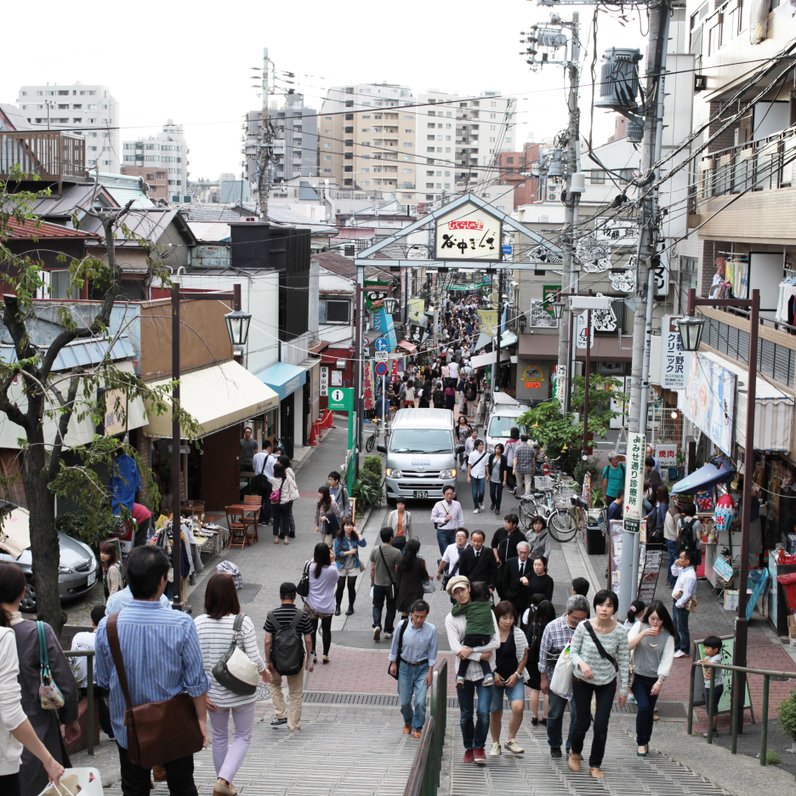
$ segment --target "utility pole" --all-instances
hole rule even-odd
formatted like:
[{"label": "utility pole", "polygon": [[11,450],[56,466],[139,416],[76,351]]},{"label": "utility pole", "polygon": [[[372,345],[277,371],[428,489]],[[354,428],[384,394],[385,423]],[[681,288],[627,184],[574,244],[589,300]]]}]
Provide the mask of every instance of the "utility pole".
[{"label": "utility pole", "polygon": [[262,81],[261,89],[262,93],[262,104],[260,118],[260,144],[258,154],[258,208],[260,219],[266,222],[268,217],[268,198],[270,187],[270,164],[273,153],[273,133],[269,120],[270,71],[271,65],[268,53],[268,48],[263,48]]},{"label": "utility pole", "polygon": [[[663,0],[650,8],[650,20],[645,99],[642,172],[641,188],[643,195],[641,206],[637,269],[636,305],[634,311],[630,401],[629,431],[645,434],[649,396],[649,365],[655,290],[653,258],[657,248],[658,213],[658,176],[654,170],[661,156],[666,59],[672,0]],[[619,602],[619,616],[628,610],[636,592],[639,561],[639,534],[626,528],[623,532]]]}]

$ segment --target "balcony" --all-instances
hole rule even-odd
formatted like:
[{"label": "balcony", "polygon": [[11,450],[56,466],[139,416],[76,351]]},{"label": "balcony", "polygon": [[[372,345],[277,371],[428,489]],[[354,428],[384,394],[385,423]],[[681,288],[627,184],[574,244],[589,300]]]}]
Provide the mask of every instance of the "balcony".
[{"label": "balcony", "polygon": [[7,180],[17,172],[27,176],[36,176],[44,182],[59,182],[65,177],[85,177],[85,140],[80,136],[59,131],[10,131],[0,133],[0,179]]},{"label": "balcony", "polygon": [[728,240],[737,240],[742,229],[744,240],[783,243],[793,239],[792,211],[796,206],[796,125],[769,137],[716,152],[702,158],[699,188],[699,216],[707,221],[701,230],[704,237],[718,237]]}]

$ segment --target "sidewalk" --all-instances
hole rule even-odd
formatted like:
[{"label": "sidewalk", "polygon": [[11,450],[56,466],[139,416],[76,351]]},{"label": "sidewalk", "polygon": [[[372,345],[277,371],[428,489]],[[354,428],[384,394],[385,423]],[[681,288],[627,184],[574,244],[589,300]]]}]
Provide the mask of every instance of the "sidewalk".
[{"label": "sidewalk", "polygon": [[[330,665],[319,664],[307,677],[302,732],[294,737],[270,728],[270,696],[258,703],[254,739],[236,782],[242,796],[268,794],[402,794],[417,744],[401,735],[402,722],[395,700],[395,682],[386,675],[388,641],[373,642],[368,575],[360,576],[354,615],[334,617]],[[663,793],[753,793],[747,782],[786,793],[794,781],[779,769],[761,769],[755,759],[709,747],[702,737],[690,738],[685,733],[688,663],[675,661],[676,668],[661,701],[662,720],[656,723],[652,746],[657,751],[644,760],[635,756],[632,712],[617,712],[612,719],[606,763],[608,778],[603,787],[586,776],[572,777],[558,761],[550,761],[542,727],[532,728],[527,713],[518,738],[527,751],[521,758],[492,759],[485,770],[461,764],[461,745],[454,689],[449,681],[448,741],[444,750],[442,795],[488,794]],[[243,550],[225,551],[224,557],[239,565],[243,574],[242,609],[253,619],[260,641],[266,613],[278,603],[278,586],[284,579],[296,582],[319,537],[313,533],[316,492],[331,470],[339,470],[345,455],[346,431],[339,418],[319,446],[308,450],[296,469],[301,498],[294,507],[297,537],[291,545],[273,545],[269,526],[260,527],[260,542]],[[553,544],[549,571],[555,582],[554,603],[562,611],[573,576],[587,576],[596,591],[603,583],[604,560],[587,556],[579,543]],[[74,757],[74,764],[99,766],[109,796],[119,794],[116,746],[104,739],[93,759],[83,753]],[[710,632],[731,633],[732,618],[700,591],[700,611],[693,621],[694,638]],[[750,632],[750,660],[773,668],[793,666],[755,621]],[[439,555],[428,502],[412,505],[414,526],[430,571]],[[473,515],[469,488],[460,480],[459,491],[468,529],[484,528],[488,541],[503,519],[491,513]],[[447,594],[438,590],[426,597],[431,606],[430,621],[438,628],[441,657],[448,655],[443,621],[451,606]],[[388,509],[373,510],[362,530],[368,543],[362,554],[368,558]],[[210,751],[196,755],[197,784],[204,795],[214,778]],[[216,569],[210,565],[188,597],[195,615],[202,613],[205,581]],[[506,494],[501,513],[515,511],[519,501]],[[153,795],[167,793],[165,785],[157,785]],[[752,682],[753,704],[761,704]],[[665,583],[657,593],[666,600]]]}]

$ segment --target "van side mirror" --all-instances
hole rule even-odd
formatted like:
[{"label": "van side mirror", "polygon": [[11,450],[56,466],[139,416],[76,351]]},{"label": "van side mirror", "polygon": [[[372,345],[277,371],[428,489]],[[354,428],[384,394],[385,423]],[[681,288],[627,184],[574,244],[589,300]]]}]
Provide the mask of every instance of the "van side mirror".
[{"label": "van side mirror", "polygon": [[377,444],[375,449],[379,452],[383,453],[387,453],[387,449],[386,445],[382,444]]}]

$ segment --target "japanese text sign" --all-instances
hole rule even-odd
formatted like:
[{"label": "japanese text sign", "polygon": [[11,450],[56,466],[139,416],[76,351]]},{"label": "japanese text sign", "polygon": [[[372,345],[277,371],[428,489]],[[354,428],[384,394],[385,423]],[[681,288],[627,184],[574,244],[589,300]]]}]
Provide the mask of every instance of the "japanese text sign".
[{"label": "japanese text sign", "polygon": [[626,461],[624,505],[623,528],[630,532],[639,532],[643,513],[644,479],[644,467],[646,456],[646,443],[645,434],[631,433],[628,438]]}]

